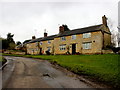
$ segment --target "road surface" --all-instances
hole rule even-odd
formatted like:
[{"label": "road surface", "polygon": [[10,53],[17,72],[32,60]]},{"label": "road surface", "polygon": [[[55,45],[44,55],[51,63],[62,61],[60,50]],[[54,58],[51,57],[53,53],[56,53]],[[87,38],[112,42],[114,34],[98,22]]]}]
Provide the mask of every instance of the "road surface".
[{"label": "road surface", "polygon": [[[88,84],[87,84],[81,80],[79,79],[81,78],[77,78],[76,75],[68,71],[57,68],[48,62],[49,61],[43,60],[30,58],[18,57],[12,57],[6,56],[7,59],[13,59],[13,61],[15,65],[15,67],[11,77],[8,82],[6,86],[4,87],[7,88],[95,88],[93,87]],[[5,70],[4,73],[5,75]]]}]

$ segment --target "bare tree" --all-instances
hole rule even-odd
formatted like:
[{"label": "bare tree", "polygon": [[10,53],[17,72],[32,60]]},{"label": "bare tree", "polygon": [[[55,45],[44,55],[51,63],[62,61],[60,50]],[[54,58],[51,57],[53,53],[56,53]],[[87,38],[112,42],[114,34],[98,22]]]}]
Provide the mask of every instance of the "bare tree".
[{"label": "bare tree", "polygon": [[115,47],[117,44],[118,39],[117,41],[118,38],[118,32],[116,32],[114,26],[113,28],[114,22],[114,20],[113,22],[111,18],[108,18],[108,25],[110,29],[112,36],[111,34],[111,39],[112,47],[113,45]]},{"label": "bare tree", "polygon": [[120,24],[118,27],[118,32],[117,37],[118,41],[118,45],[120,48]]},{"label": "bare tree", "polygon": [[113,47],[115,47],[117,42],[117,35],[118,37],[117,33],[112,33],[111,38],[111,42]]}]

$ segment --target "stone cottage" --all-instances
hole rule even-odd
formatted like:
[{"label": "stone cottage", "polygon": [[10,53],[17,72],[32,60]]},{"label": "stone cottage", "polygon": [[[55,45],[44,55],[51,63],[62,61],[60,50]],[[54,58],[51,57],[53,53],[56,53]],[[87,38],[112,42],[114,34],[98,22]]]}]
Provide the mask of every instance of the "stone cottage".
[{"label": "stone cottage", "polygon": [[111,43],[111,33],[107,24],[107,19],[105,15],[102,18],[102,24],[98,25],[90,26],[88,27],[80,28],[72,30],[67,29],[67,31],[64,26],[60,26],[59,29],[59,33],[55,35],[47,36],[47,34],[45,31],[44,36],[45,37],[38,38],[34,38],[28,43],[27,44],[27,53],[30,54],[46,54],[46,51],[50,51],[51,54],[97,54],[95,53],[99,54],[103,53],[102,50],[106,48],[106,46],[110,45]]}]

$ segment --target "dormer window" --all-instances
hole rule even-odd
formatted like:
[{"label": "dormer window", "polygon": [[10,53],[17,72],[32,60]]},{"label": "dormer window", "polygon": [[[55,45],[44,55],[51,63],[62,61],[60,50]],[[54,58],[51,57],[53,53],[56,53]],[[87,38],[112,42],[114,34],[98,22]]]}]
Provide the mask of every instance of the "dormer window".
[{"label": "dormer window", "polygon": [[61,37],[61,41],[65,41],[67,39],[65,37]]},{"label": "dormer window", "polygon": [[52,43],[50,42],[52,41],[48,40],[48,44]]},{"label": "dormer window", "polygon": [[83,38],[90,38],[91,37],[91,33],[84,33],[83,36]]}]

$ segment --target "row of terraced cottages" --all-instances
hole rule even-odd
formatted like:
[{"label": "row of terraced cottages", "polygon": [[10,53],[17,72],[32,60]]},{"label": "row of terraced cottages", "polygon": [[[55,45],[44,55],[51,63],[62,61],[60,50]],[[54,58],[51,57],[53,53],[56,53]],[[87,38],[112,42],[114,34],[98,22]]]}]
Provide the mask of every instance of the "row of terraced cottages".
[{"label": "row of terraced cottages", "polygon": [[111,44],[111,33],[107,25],[107,20],[105,16],[105,14],[102,18],[102,24],[88,27],[75,29],[73,30],[66,29],[65,25],[60,26],[59,29],[59,33],[55,35],[47,36],[47,34],[45,31],[44,36],[45,37],[37,38],[37,40],[34,36],[33,39],[29,42],[28,42],[26,46],[27,48],[27,54],[46,54],[46,51],[48,51],[52,54],[84,54],[89,54],[102,53],[102,51],[106,46]]}]

